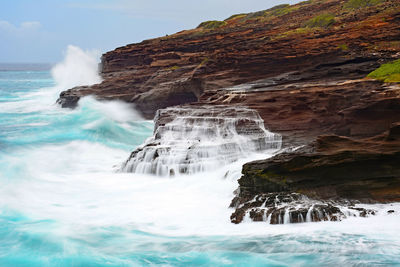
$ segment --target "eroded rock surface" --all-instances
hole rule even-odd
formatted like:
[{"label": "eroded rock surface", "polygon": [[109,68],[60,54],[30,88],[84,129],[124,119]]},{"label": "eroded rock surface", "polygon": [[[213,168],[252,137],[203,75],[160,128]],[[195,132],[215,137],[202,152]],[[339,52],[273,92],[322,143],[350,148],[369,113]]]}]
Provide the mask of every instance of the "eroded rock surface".
[{"label": "eroded rock surface", "polygon": [[282,134],[284,146],[302,145],[314,140],[318,135],[331,134],[360,138],[370,137],[381,134],[389,129],[391,124],[400,121],[400,86],[393,84],[383,84],[377,81],[367,80],[321,80],[314,82],[306,81],[287,84],[268,86],[262,81],[255,82],[230,90],[219,90],[213,93],[202,95],[201,102],[209,104],[220,104],[241,105],[257,110],[271,131]]},{"label": "eroded rock surface", "polygon": [[256,195],[255,197],[246,199],[238,197],[232,200],[231,207],[236,208],[235,212],[231,216],[231,222],[237,224],[246,219],[258,222],[265,222],[269,224],[280,224],[297,223],[327,221],[340,221],[348,217],[367,217],[371,215],[375,215],[375,210],[356,207],[355,203],[348,201],[324,201],[311,199],[301,194],[280,192],[282,193],[265,193]]},{"label": "eroded rock surface", "polygon": [[[246,213],[254,212],[254,208],[262,206],[254,203],[253,199],[257,199],[267,194],[282,192],[286,194],[293,192],[298,192],[315,199],[336,201],[345,199],[366,202],[387,202],[400,201],[400,124],[394,124],[386,133],[372,138],[355,140],[351,138],[331,135],[325,136],[319,136],[317,140],[294,151],[284,152],[266,160],[251,162],[244,165],[243,170],[243,175],[239,180],[239,192],[233,201],[233,206],[237,208],[232,217],[232,221],[236,223],[241,221]],[[325,208],[320,212],[325,213],[332,217],[328,211],[333,210],[329,207],[326,212]]]},{"label": "eroded rock surface", "polygon": [[[361,78],[384,62],[399,57],[400,47],[399,41],[400,3],[396,0],[388,0],[376,6],[354,10],[345,9],[343,0],[326,0],[322,1],[306,1],[293,6],[254,13],[229,19],[221,27],[210,29],[202,27],[118,48],[103,55],[101,72],[103,83],[89,87],[78,87],[61,93],[59,101],[64,107],[73,107],[82,96],[93,94],[100,99],[119,99],[133,103],[146,118],[152,119],[158,109],[180,104],[196,102],[202,93],[213,94],[213,90],[232,86],[267,78],[273,78],[267,82],[288,84],[298,81],[318,81],[335,78],[334,81]],[[309,20],[328,13],[335,17],[334,24],[307,26]],[[288,79],[279,75],[293,71]]]}]

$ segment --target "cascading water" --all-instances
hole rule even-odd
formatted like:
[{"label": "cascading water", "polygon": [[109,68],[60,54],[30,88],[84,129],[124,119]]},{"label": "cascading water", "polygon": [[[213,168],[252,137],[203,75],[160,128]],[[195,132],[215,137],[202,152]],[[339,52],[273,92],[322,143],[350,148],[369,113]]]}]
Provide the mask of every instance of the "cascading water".
[{"label": "cascading water", "polygon": [[[222,106],[188,106],[168,108],[159,110],[155,118],[155,127],[153,136],[146,141],[144,145],[135,150],[121,168],[122,172],[128,172],[139,174],[166,176],[194,175],[200,173],[209,173],[225,167],[240,160],[245,162],[260,158],[269,157],[281,148],[281,136],[270,132],[265,129],[263,120],[256,111],[243,107]],[[244,220],[265,221],[271,224],[282,224],[327,221],[338,221],[351,216],[360,216],[365,217],[375,214],[375,211],[361,208],[350,207],[341,203],[327,202],[310,199],[301,194],[282,192],[283,193],[260,194],[250,201],[240,204],[235,203],[235,198],[230,206],[238,209],[230,216],[233,223],[238,223]],[[234,174],[230,179],[235,180],[239,178],[241,165],[236,163],[230,167]],[[229,169],[225,175],[229,174]]]},{"label": "cascading water", "polygon": [[122,171],[145,174],[155,174],[159,176],[172,176],[182,174],[192,174],[214,170],[243,158],[247,158],[253,154],[271,153],[280,149],[281,145],[281,136],[270,132],[265,129],[263,121],[256,111],[242,107],[212,106],[202,106],[198,107],[182,107],[159,110],[155,118],[156,126],[154,134],[143,146],[136,150],[122,167]]},{"label": "cascading water", "polygon": [[238,209],[231,215],[231,222],[237,223],[243,220],[262,221],[271,224],[284,224],[310,222],[333,221],[340,221],[346,218],[353,217],[367,217],[372,215],[376,215],[377,211],[373,209],[364,208],[348,201],[335,201],[331,200],[327,201],[311,199],[304,195],[297,193],[281,192],[279,193],[274,193],[260,194],[245,203],[237,204],[233,200],[231,206]]}]

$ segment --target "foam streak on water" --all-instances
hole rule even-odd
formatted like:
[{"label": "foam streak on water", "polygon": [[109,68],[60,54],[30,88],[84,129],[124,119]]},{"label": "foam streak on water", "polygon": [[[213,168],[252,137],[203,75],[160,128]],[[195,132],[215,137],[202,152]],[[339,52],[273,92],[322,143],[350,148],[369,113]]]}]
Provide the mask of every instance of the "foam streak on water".
[{"label": "foam streak on water", "polygon": [[[170,179],[142,173],[121,173],[115,171],[129,156],[131,152],[153,134],[153,123],[141,119],[131,106],[117,102],[103,103],[91,98],[83,99],[76,110],[64,110],[55,105],[57,82],[50,76],[50,72],[0,72],[0,266],[141,266],[145,265],[184,266],[192,265],[215,266],[233,265],[264,266],[343,266],[399,265],[400,260],[400,204],[374,205],[370,207],[378,211],[377,216],[366,218],[350,218],[339,223],[333,222],[275,225],[264,223],[245,222],[239,225],[230,224],[229,217],[233,210],[227,207],[234,195],[242,164],[251,159],[270,155],[267,149],[245,154],[251,157],[243,157],[236,148],[241,142],[234,144],[235,160],[227,160],[215,169],[204,160],[205,168],[190,175],[177,175]],[[172,119],[163,134],[167,136],[179,121]],[[242,135],[236,127],[227,143]],[[259,140],[258,135],[244,134],[245,140]],[[231,129],[232,124],[224,122],[219,129]],[[207,139],[202,139],[200,148],[206,147]],[[219,147],[222,143],[220,138],[215,144]],[[220,160],[218,155],[212,155],[214,159]]]}]

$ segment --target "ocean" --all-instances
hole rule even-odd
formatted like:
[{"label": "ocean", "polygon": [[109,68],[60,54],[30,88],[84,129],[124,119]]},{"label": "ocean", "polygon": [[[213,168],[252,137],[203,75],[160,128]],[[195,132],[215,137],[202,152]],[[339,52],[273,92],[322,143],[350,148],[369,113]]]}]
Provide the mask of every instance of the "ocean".
[{"label": "ocean", "polygon": [[[61,91],[74,86],[99,82],[96,72],[97,62],[94,56],[76,47],[70,47],[63,62],[50,69],[29,65],[17,68],[4,65],[0,71],[0,266],[146,266],[150,265],[179,266],[400,266],[400,204],[368,205],[379,212],[374,216],[364,218],[354,217],[338,222],[328,222],[274,225],[246,221],[238,225],[231,224],[229,217],[233,210],[228,207],[236,188],[242,164],[251,158],[242,160],[211,171],[168,178],[142,174],[124,173],[119,170],[132,151],[153,134],[154,122],[143,119],[131,106],[121,102],[100,102],[91,97],[84,97],[75,110],[61,109],[55,102]],[[228,169],[232,172],[229,176],[224,175]],[[396,210],[392,215],[387,210]]]}]

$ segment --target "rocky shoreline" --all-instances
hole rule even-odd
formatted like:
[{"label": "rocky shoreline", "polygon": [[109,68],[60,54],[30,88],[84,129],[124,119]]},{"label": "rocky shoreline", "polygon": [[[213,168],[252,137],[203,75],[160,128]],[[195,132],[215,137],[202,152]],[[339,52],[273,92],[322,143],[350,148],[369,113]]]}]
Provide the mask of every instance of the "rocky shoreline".
[{"label": "rocky shoreline", "polygon": [[268,224],[276,224],[299,223],[309,222],[332,221],[340,221],[349,217],[366,217],[375,215],[377,211],[360,207],[356,207],[357,202],[345,200],[335,201],[331,200],[325,201],[310,198],[302,194],[296,193],[290,193],[281,192],[277,193],[264,193],[256,195],[250,200],[243,202],[243,198],[239,196],[233,199],[230,207],[236,209],[230,218],[232,223],[238,224],[244,221],[246,218],[255,222],[265,222]]},{"label": "rocky shoreline", "polygon": [[[373,211],[354,207],[353,203],[359,202],[368,203],[400,201],[400,84],[365,78],[383,63],[400,58],[400,3],[394,0],[382,1],[375,5],[352,7],[347,0],[315,0],[303,2],[293,6],[281,6],[264,11],[234,16],[220,23],[208,22],[195,29],[118,48],[103,55],[101,74],[104,82],[97,85],[74,88],[61,93],[58,103],[63,107],[75,107],[82,96],[91,95],[103,100],[119,99],[133,104],[148,119],[153,118],[158,109],[156,128],[167,123],[173,109],[164,109],[184,105],[184,109],[227,106],[227,110],[242,107],[258,112],[267,129],[282,136],[283,152],[269,159],[244,164],[236,196],[231,205],[235,210],[231,217],[232,223],[239,223],[247,216],[254,221],[264,220],[272,223],[332,220],[338,220],[356,213],[360,216],[371,215]],[[250,120],[241,122],[240,128],[253,127]],[[345,213],[339,207],[344,200],[348,208]],[[319,204],[310,204],[309,199]],[[152,147],[159,145],[156,140]]]}]

